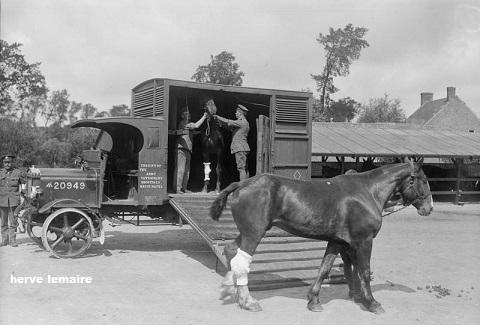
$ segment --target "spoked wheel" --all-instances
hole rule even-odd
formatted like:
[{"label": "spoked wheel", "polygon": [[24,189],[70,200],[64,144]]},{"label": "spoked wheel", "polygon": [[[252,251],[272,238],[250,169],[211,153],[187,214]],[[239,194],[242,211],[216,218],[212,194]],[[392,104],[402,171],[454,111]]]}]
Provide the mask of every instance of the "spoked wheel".
[{"label": "spoked wheel", "polygon": [[[55,256],[61,258],[70,258],[78,256],[84,253],[90,246],[92,242],[94,231],[92,220],[85,212],[74,208],[63,208],[52,213],[45,221],[42,228],[42,240],[43,246]],[[50,236],[53,232],[56,236],[55,240]]]}]

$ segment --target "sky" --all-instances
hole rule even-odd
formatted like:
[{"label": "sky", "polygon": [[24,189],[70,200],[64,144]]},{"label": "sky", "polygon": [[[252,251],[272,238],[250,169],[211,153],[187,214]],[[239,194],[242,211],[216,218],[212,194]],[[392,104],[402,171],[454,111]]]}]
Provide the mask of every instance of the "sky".
[{"label": "sky", "polygon": [[480,118],[480,0],[361,0],[298,0],[294,1],[278,0],[197,0],[1,0],[1,38],[10,43],[18,42],[23,44],[22,51],[29,63],[41,62],[40,69],[45,76],[49,90],[68,89],[70,100],[92,104],[101,110],[109,110],[113,105],[130,104],[131,88],[150,78],[164,78],[190,80],[197,67],[210,63],[210,56],[225,50],[232,53],[245,75],[243,86],[287,90],[312,90],[316,96],[316,86],[310,74],[320,74],[325,62],[323,47],[316,41],[319,33],[327,34],[330,28],[342,28],[350,23],[357,27],[366,27],[368,31],[365,38],[371,46],[362,50],[359,60],[353,62],[348,76],[334,78],[334,84],[341,90],[332,96],[334,100],[349,96],[362,104],[388,93],[390,98],[398,98],[407,117],[420,106],[420,92],[433,92],[435,99],[446,97],[446,86],[456,87],[456,93]]}]

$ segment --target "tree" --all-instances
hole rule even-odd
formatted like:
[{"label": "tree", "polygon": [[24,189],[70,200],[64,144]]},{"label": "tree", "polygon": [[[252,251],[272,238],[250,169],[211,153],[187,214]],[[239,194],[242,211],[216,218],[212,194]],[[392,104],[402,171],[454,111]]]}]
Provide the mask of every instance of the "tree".
[{"label": "tree", "polygon": [[82,109],[83,104],[79,102],[72,101],[70,105],[70,107],[68,111],[68,119],[70,124],[74,123],[78,118],[77,119],[77,115]]},{"label": "tree", "polygon": [[33,127],[24,121],[17,121],[7,118],[2,118],[0,121],[0,151],[2,154],[11,153],[17,156],[19,166],[33,164],[37,163],[36,153],[39,143],[39,135]]},{"label": "tree", "polygon": [[243,81],[244,72],[239,71],[239,65],[233,61],[235,61],[235,57],[230,53],[226,51],[223,51],[214,57],[211,54],[211,62],[207,65],[198,66],[195,73],[191,78],[197,82],[220,84],[228,85],[241,86]]},{"label": "tree", "polygon": [[33,96],[27,97],[21,100],[17,100],[16,102],[12,104],[13,110],[11,111],[15,111],[14,115],[19,119],[17,120],[26,122],[35,127],[37,125],[37,121],[38,117],[43,115],[47,107],[47,98],[43,94],[38,96]]},{"label": "tree", "polygon": [[368,104],[363,104],[360,108],[360,112],[358,122],[363,123],[370,123],[393,122],[397,123],[404,122],[406,119],[404,111],[400,107],[400,99],[390,99],[388,94],[385,93],[383,97],[379,98],[370,98]]},{"label": "tree", "polygon": [[97,108],[93,106],[94,105],[88,103],[88,104],[83,105],[81,111],[81,118],[84,119],[90,118],[95,116],[97,112]]},{"label": "tree", "polygon": [[112,116],[129,116],[130,114],[130,110],[128,106],[124,104],[119,104],[121,105],[113,105],[111,109],[109,111],[109,115]]},{"label": "tree", "polygon": [[360,104],[354,100],[348,97],[333,102],[322,110],[319,99],[316,100],[316,110],[314,110],[314,121],[324,121],[331,122],[329,121],[338,122],[348,122],[352,120],[356,115],[359,109]]},{"label": "tree", "polygon": [[99,111],[101,112],[97,112],[94,117],[96,118],[101,117],[108,117],[110,116],[108,112],[106,111]]},{"label": "tree", "polygon": [[72,144],[66,142],[60,141],[56,138],[50,138],[40,146],[42,156],[43,160],[48,166],[52,167],[56,167],[65,166],[68,162],[70,155],[71,150],[72,152]]},{"label": "tree", "polygon": [[62,89],[64,90],[59,90],[53,91],[48,101],[47,108],[43,114],[45,121],[45,127],[50,122],[56,123],[60,125],[67,120],[67,116],[68,110],[70,103],[69,99],[69,95],[66,89]]},{"label": "tree", "polygon": [[0,40],[0,115],[15,115],[15,108],[19,107],[12,105],[18,101],[22,101],[30,97],[45,97],[48,91],[46,85],[45,78],[39,70],[40,63],[28,64],[20,49],[23,44],[18,43],[8,44],[5,40]]},{"label": "tree", "polygon": [[333,78],[339,76],[346,76],[350,73],[349,68],[353,61],[359,59],[361,50],[370,45],[367,41],[363,39],[368,30],[362,27],[353,27],[352,24],[347,24],[344,29],[336,29],[330,28],[328,35],[319,34],[317,41],[324,46],[326,62],[321,74],[311,76],[316,81],[317,89],[320,93],[320,104],[323,109],[330,100],[330,95],[338,91],[333,82]]}]

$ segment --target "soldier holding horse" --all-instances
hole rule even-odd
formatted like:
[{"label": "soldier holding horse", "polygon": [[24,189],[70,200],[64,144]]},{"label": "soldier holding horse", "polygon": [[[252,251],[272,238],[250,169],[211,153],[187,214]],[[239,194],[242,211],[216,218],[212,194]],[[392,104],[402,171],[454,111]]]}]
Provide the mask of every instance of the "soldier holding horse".
[{"label": "soldier holding horse", "polygon": [[240,181],[248,178],[248,162],[247,157],[250,150],[247,139],[250,128],[246,116],[248,110],[245,106],[238,104],[235,115],[237,120],[231,120],[215,115],[215,119],[220,123],[220,125],[231,130],[232,134],[231,153],[234,154]]},{"label": "soldier holding horse", "polygon": [[184,132],[180,135],[177,141],[177,193],[183,193],[187,191],[187,187],[190,171],[190,166],[192,151],[193,130],[199,128],[203,123],[207,117],[206,111],[201,118],[195,123],[190,122],[190,112],[188,111],[188,107],[184,107],[181,112],[181,119],[178,126],[178,129]]},{"label": "soldier holding horse", "polygon": [[348,284],[350,297],[361,303],[370,311],[376,313],[384,312],[382,306],[374,299],[370,286],[370,262],[373,240],[380,230],[382,223],[382,211],[391,196],[399,192],[405,206],[412,204],[416,209],[419,215],[426,216],[434,209],[429,185],[420,163],[410,162],[384,166],[367,172],[343,175],[315,182],[310,182],[290,179],[276,175],[264,174],[239,182],[233,183],[223,190],[211,206],[211,218],[218,221],[229,195],[232,214],[240,234],[235,241],[225,246],[225,253],[229,266],[224,282],[225,293],[237,294],[239,307],[252,311],[261,311],[260,305],[248,292],[248,275],[254,252],[266,232],[274,225],[297,236],[321,240],[328,242],[324,257],[321,263],[318,276],[308,291],[308,308],[312,311],[321,311],[320,290],[323,280],[327,278],[337,255],[340,254],[344,262],[344,271]]}]

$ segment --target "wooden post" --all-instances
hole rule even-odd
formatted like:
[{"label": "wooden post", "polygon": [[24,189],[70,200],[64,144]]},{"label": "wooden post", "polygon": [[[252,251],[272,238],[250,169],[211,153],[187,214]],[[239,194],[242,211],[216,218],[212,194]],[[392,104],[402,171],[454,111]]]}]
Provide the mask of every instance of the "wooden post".
[{"label": "wooden post", "polygon": [[359,171],[359,157],[356,157],[355,160],[355,170],[358,171]]},{"label": "wooden post", "polygon": [[345,158],[346,157],[342,156],[340,161],[341,173],[342,174],[346,173],[345,172]]},{"label": "wooden post", "polygon": [[263,115],[259,115],[257,119],[256,118],[257,134],[257,144],[256,171],[256,175],[258,175],[264,172],[264,167],[263,154],[264,150],[263,145],[264,145],[263,132],[264,121],[263,120]]},{"label": "wooden post", "polygon": [[462,177],[461,172],[462,168],[461,168],[463,163],[463,159],[457,158],[456,160],[455,158],[456,172],[456,180],[455,193],[456,191],[455,200],[455,204],[458,205],[460,201],[461,197],[461,193],[460,178]]}]

